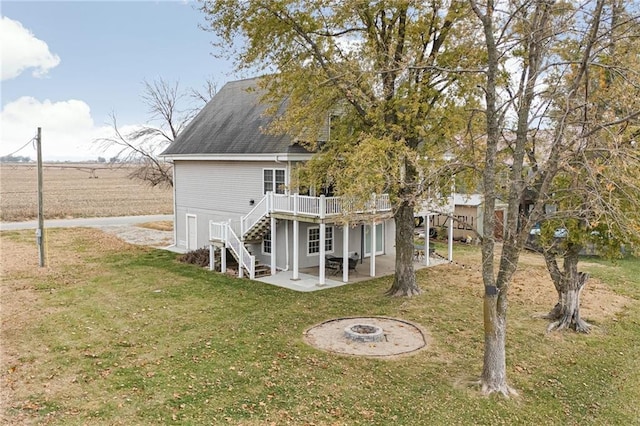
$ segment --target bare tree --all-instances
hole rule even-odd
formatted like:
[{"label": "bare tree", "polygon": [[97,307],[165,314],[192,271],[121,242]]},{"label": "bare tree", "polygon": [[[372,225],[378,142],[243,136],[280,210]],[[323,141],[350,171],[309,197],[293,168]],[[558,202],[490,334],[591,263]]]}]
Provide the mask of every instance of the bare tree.
[{"label": "bare tree", "polygon": [[[621,0],[612,0],[603,5],[599,35],[594,41],[594,55],[574,70],[583,74],[576,96],[568,103],[562,98],[559,103],[568,112],[562,116],[567,125],[562,126],[565,149],[561,154],[560,166],[550,192],[546,194],[547,204],[554,207],[544,215],[544,227],[540,242],[548,269],[558,294],[558,301],[546,317],[551,320],[548,330],[572,329],[578,332],[589,332],[590,325],[580,317],[580,295],[589,278],[588,273],[578,271],[579,255],[586,246],[606,257],[620,257],[622,244],[634,248],[640,241],[640,178],[637,173],[640,168],[640,155],[635,141],[640,135],[640,68],[634,55],[628,52],[637,52],[640,45],[640,23],[637,10],[630,10]],[[558,88],[566,87],[567,83],[572,84],[573,74],[558,79]],[[566,50],[562,57],[567,60],[571,57]],[[562,268],[558,262],[558,257],[562,258]],[[531,163],[538,164],[535,157]]]},{"label": "bare tree", "polygon": [[[469,0],[474,13],[482,24],[487,58],[483,88],[486,141],[484,163],[481,167],[483,192],[485,197],[484,234],[482,238],[482,271],[484,286],[484,329],[485,345],[483,369],[480,381],[484,393],[499,393],[507,396],[515,392],[508,384],[506,377],[505,345],[506,339],[507,293],[530,229],[534,224],[544,220],[564,218],[583,223],[602,217],[594,204],[573,200],[563,212],[548,209],[561,189],[575,196],[576,186],[566,185],[567,181],[598,182],[597,175],[612,170],[613,161],[606,164],[585,150],[586,146],[605,148],[608,160],[613,158],[603,139],[620,144],[624,137],[602,138],[603,133],[624,135],[623,129],[635,126],[638,111],[613,107],[613,99],[607,100],[612,106],[598,112],[594,104],[605,100],[603,96],[587,101],[584,94],[594,85],[593,71],[606,66],[602,53],[610,48],[610,30],[603,24],[612,18],[606,13],[620,5],[618,0],[591,0],[578,4],[545,0],[508,1],[504,2]],[[562,318],[579,313],[579,292],[588,277],[576,271],[575,262],[579,247],[567,247],[564,283],[571,283],[564,295],[572,299],[569,310],[562,313]],[[494,254],[495,200],[500,194],[508,204],[505,237],[499,256],[499,267],[494,271]],[[637,100],[637,77],[620,79],[621,87],[616,97],[630,91]],[[634,187],[636,183],[608,182],[620,193],[637,197]],[[638,60],[632,49],[616,54],[633,64]],[[549,258],[550,271],[555,278],[563,274],[560,270]],[[591,191],[598,187],[603,198],[608,184],[590,185]],[[595,179],[589,179],[577,170],[591,170]],[[496,177],[506,167],[508,176],[501,182]],[[620,168],[628,163],[619,156],[615,162]],[[627,18],[631,23],[638,18]]]},{"label": "bare tree", "polygon": [[196,115],[200,108],[212,98],[216,90],[216,84],[208,79],[203,92],[192,88],[188,91],[181,91],[178,82],[170,83],[162,79],[150,81],[145,81],[141,97],[148,109],[149,120],[147,124],[137,126],[132,130],[124,131],[119,127],[115,113],[111,115],[112,136],[95,140],[105,149],[119,149],[115,157],[120,165],[125,165],[135,164],[135,169],[130,173],[130,178],[142,180],[152,186],[173,186],[172,165],[157,157],[170,143],[174,141],[192,118]]}]

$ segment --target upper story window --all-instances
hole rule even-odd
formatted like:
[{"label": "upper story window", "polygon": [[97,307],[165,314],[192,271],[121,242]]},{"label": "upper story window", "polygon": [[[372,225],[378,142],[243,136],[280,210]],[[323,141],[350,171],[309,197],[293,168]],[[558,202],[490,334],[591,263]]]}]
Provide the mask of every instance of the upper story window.
[{"label": "upper story window", "polygon": [[270,191],[279,194],[284,194],[286,185],[285,178],[285,169],[263,169],[263,193],[265,194]]}]

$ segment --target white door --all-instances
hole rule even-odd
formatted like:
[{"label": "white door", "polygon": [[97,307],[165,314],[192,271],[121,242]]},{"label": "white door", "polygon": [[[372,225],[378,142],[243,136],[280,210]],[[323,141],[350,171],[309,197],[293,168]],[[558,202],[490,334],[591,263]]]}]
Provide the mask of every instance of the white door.
[{"label": "white door", "polygon": [[197,220],[195,215],[188,214],[186,217],[187,218],[186,231],[187,239],[187,243],[186,247],[188,251],[195,250],[197,249]]},{"label": "white door", "polygon": [[[383,222],[375,225],[376,247],[376,255],[383,254],[384,250],[384,245]],[[364,225],[365,231],[365,236],[364,251],[365,257],[369,257],[371,254],[371,224]]]}]

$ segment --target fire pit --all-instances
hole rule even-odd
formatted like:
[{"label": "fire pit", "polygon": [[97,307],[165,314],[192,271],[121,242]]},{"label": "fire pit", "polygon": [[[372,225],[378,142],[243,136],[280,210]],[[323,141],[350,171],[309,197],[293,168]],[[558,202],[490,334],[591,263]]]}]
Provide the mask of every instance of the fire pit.
[{"label": "fire pit", "polygon": [[325,321],[306,330],[303,336],[306,342],[319,349],[334,353],[350,355],[373,357],[393,357],[411,354],[424,348],[427,344],[427,334],[418,325],[399,319],[383,317],[343,317]]},{"label": "fire pit", "polygon": [[344,328],[345,336],[349,339],[360,342],[379,342],[383,341],[385,336],[382,328],[374,325],[368,324],[353,324],[348,326]]}]

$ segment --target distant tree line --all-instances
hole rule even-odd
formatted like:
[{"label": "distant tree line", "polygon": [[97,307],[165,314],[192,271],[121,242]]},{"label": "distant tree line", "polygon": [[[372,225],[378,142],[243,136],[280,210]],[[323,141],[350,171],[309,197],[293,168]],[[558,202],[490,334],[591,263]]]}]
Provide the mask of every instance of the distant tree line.
[{"label": "distant tree line", "polygon": [[32,161],[30,157],[26,156],[19,156],[8,155],[0,157],[0,163],[28,163]]}]

